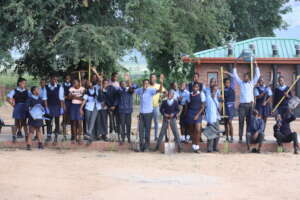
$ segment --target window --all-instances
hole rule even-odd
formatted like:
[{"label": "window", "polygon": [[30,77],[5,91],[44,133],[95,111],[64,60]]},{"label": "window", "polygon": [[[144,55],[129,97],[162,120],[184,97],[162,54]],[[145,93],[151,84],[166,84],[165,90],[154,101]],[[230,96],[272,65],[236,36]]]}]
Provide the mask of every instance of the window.
[{"label": "window", "polygon": [[215,78],[218,82],[218,72],[208,72],[207,75],[207,80],[209,84],[211,82],[209,81],[213,78]]}]

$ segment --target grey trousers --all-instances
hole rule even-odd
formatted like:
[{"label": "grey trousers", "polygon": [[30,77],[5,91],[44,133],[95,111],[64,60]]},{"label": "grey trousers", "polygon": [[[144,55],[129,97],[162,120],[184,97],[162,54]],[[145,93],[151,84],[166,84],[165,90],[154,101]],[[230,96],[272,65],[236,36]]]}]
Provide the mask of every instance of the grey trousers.
[{"label": "grey trousers", "polygon": [[85,123],[86,133],[90,140],[93,140],[95,135],[92,133],[95,131],[93,131],[95,127],[95,125],[97,118],[98,114],[98,110],[97,110],[96,106],[95,106],[93,111],[91,111],[85,110]]},{"label": "grey trousers", "polygon": [[150,142],[150,132],[153,115],[153,113],[149,113],[143,114],[141,113],[139,117],[139,134],[140,146],[140,150],[143,151],[149,148]]},{"label": "grey trousers", "polygon": [[258,134],[257,138],[253,138],[251,133],[249,131],[246,135],[246,142],[249,149],[251,143],[252,144],[259,144],[259,149],[261,148],[264,138],[264,133],[258,133]]},{"label": "grey trousers", "polygon": [[106,110],[99,110],[98,113],[96,121],[95,130],[94,128],[95,132],[95,135],[98,137],[103,136],[107,136],[108,132],[108,111]]},{"label": "grey trousers", "polygon": [[164,136],[168,134],[167,133],[169,126],[170,125],[172,132],[174,136],[175,141],[180,149],[182,148],[181,145],[180,140],[179,133],[176,122],[176,118],[168,119],[164,117],[163,120],[162,128],[161,129],[156,146],[156,149],[158,149],[162,141]]},{"label": "grey trousers", "polygon": [[252,113],[252,103],[241,103],[239,106],[239,136],[240,140],[242,140],[244,129],[244,122],[246,118],[246,132],[249,132],[250,126],[251,117]]},{"label": "grey trousers", "polygon": [[218,137],[207,141],[207,151],[209,152],[218,151],[218,147],[219,139],[221,137]]},{"label": "grey trousers", "polygon": [[120,131],[122,139],[123,143],[124,142],[125,138],[126,135],[127,138],[129,143],[130,142],[131,142],[130,136],[131,132],[131,128],[132,114],[130,113],[119,113],[120,127]]}]

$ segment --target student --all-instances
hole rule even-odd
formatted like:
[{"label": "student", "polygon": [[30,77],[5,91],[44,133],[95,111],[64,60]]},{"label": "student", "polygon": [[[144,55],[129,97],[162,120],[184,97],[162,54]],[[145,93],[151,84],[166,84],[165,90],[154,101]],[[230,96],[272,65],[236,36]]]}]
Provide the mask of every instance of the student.
[{"label": "student", "polygon": [[121,144],[125,142],[125,136],[127,137],[128,141],[128,143],[131,143],[131,136],[130,138],[131,130],[131,124],[133,108],[133,98],[134,88],[131,83],[129,76],[126,76],[127,82],[123,81],[120,82],[120,88],[118,91],[119,100],[118,101],[118,108],[120,123],[120,130],[122,139]]},{"label": "student", "polygon": [[120,85],[118,81],[118,74],[117,72],[113,72],[111,76],[111,80],[110,80],[109,84],[106,89],[107,91],[106,96],[107,100],[106,102],[108,107],[109,123],[110,133],[115,132],[119,135],[120,134],[119,125],[119,120],[117,104],[118,99],[117,95],[117,91],[120,87]]},{"label": "student", "polygon": [[243,134],[244,130],[244,122],[246,117],[247,128],[246,129],[248,133],[250,126],[251,125],[249,125],[253,108],[254,100],[254,93],[253,95],[254,88],[260,76],[260,71],[256,61],[255,62],[255,75],[253,79],[254,80],[250,80],[250,76],[248,73],[244,73],[243,80],[240,79],[238,73],[237,74],[236,62],[233,70],[233,74],[226,72],[229,75],[233,77],[238,84],[240,88],[240,96],[239,115],[239,142],[242,143]]},{"label": "student", "polygon": [[71,87],[72,86],[71,81],[71,77],[70,75],[66,75],[64,79],[63,87],[64,89],[64,96],[65,110],[63,116],[63,124],[62,122],[63,130],[63,141],[66,141],[67,139],[67,132],[66,128],[69,123],[70,125],[70,114],[71,100],[69,98],[69,90]]},{"label": "student", "polygon": [[168,91],[167,100],[164,100],[161,105],[160,107],[160,111],[163,117],[163,122],[162,126],[157,143],[155,149],[156,152],[158,150],[164,136],[167,135],[167,134],[169,127],[170,126],[174,136],[174,138],[178,146],[178,152],[181,152],[182,150],[181,144],[180,141],[179,132],[178,130],[176,121],[177,115],[179,112],[179,106],[177,100],[174,99],[174,91],[172,90]]},{"label": "student", "polygon": [[93,86],[97,85],[98,83],[98,78],[96,74],[93,74],[91,80]]},{"label": "student", "polygon": [[184,142],[188,143],[190,136],[188,132],[188,126],[185,119],[185,115],[187,110],[187,105],[189,98],[190,94],[188,90],[186,88],[186,82],[185,84],[184,82],[180,84],[180,88],[178,94],[179,92],[179,102],[178,102],[181,107],[180,119],[179,120],[181,132],[181,141]]},{"label": "student", "polygon": [[[43,145],[42,140],[43,142],[43,136],[41,132],[41,128],[43,125],[43,120],[42,118],[36,119],[35,120],[31,114],[30,113],[28,122],[29,128],[29,132],[27,142],[27,150],[31,150],[32,144],[32,136],[33,136],[35,132],[37,137],[38,143],[38,147],[39,149],[43,149]],[[44,108],[43,106],[45,101],[40,95],[40,90],[38,87],[34,86],[31,89],[32,96],[27,100],[27,106],[29,111],[30,111],[36,106],[38,106],[41,111],[41,113],[44,112]]]},{"label": "student", "polygon": [[199,153],[200,147],[199,145],[201,134],[202,112],[203,114],[204,108],[205,97],[204,93],[199,91],[199,84],[195,83],[194,82],[193,89],[188,102],[188,107],[186,117],[187,123],[189,127],[189,131],[192,136],[192,149],[195,153]]},{"label": "student", "polygon": [[287,112],[283,114],[283,119],[280,114],[277,114],[276,117],[276,123],[273,128],[274,132],[274,136],[276,139],[279,146],[282,146],[282,143],[288,143],[292,141],[293,141],[294,149],[294,154],[298,154],[298,149],[299,149],[297,133],[296,132],[292,132],[290,127],[290,123],[296,119],[295,114],[294,116],[288,108],[288,110]]},{"label": "student", "polygon": [[174,95],[174,100],[179,101],[179,91],[178,86],[176,82],[172,82],[170,85],[170,89],[173,91]]},{"label": "student", "polygon": [[205,91],[206,99],[206,116],[207,126],[204,130],[205,135],[206,135],[208,140],[207,145],[207,152],[218,152],[218,146],[220,135],[219,125],[220,115],[219,109],[220,109],[219,97],[217,96],[218,88],[216,84],[211,84],[210,89]]},{"label": "student", "polygon": [[280,101],[283,96],[287,97],[281,102],[281,103],[278,107],[278,112],[283,118],[283,114],[288,111],[288,102],[291,97],[292,97],[292,93],[291,92],[287,93],[287,92],[289,89],[289,87],[285,85],[284,77],[282,76],[281,75],[278,79],[278,83],[279,83],[278,87],[276,87],[274,93],[274,97],[273,106],[275,107]]},{"label": "student", "polygon": [[197,73],[196,72],[193,76],[193,80],[192,82],[188,84],[188,89],[191,94],[193,91],[193,86],[195,83],[198,84],[199,88],[199,91],[202,91],[204,88],[203,83],[200,82],[199,78],[199,74]]},{"label": "student", "polygon": [[[231,81],[229,78],[225,78],[224,81],[224,98],[225,112],[225,116],[227,116],[225,119],[225,128],[226,140],[230,142],[231,144],[233,141],[233,126],[232,121],[234,116],[235,110],[235,92],[232,85]],[[230,139],[229,141],[229,137],[230,135]]]},{"label": "student", "polygon": [[[88,81],[87,82],[87,89],[84,96],[83,97],[84,100],[82,104],[80,109],[81,111],[81,116],[85,115],[86,131],[88,139],[88,144],[91,144],[94,139],[94,136],[93,131],[95,127],[96,120],[98,116],[98,113],[101,108],[101,105],[99,101],[98,103],[97,96],[98,93],[95,87],[93,87],[92,82]],[[85,110],[84,112],[84,108],[85,106]]]},{"label": "student", "polygon": [[253,153],[260,153],[262,145],[264,138],[264,123],[260,116],[258,111],[254,109],[252,112],[253,112],[253,116],[251,117],[249,133],[247,131],[246,140],[248,151],[250,151],[250,145],[253,144],[258,144],[258,149],[255,148],[253,149],[252,150]]},{"label": "student", "polygon": [[143,87],[135,90],[136,94],[139,95],[140,99],[140,105],[139,126],[139,133],[140,145],[140,149],[142,152],[147,151],[149,150],[150,140],[150,133],[151,125],[153,114],[153,97],[157,94],[163,91],[163,85],[164,77],[162,74],[160,77],[160,86],[159,90],[152,88],[149,87],[149,80],[145,79],[143,82]]},{"label": "student", "polygon": [[45,92],[46,94],[46,80],[45,79],[41,79],[40,82],[40,92],[39,93],[41,98],[43,99],[46,95]]},{"label": "student", "polygon": [[21,138],[23,137],[21,132],[22,126],[26,136],[28,135],[27,125],[26,121],[27,117],[27,109],[26,102],[29,96],[29,92],[26,88],[26,79],[22,78],[19,78],[17,82],[17,88],[13,90],[8,93],[7,98],[8,103],[14,108],[13,111],[13,117],[15,120],[16,132],[13,132],[12,139],[12,140],[15,144],[17,137]]},{"label": "student", "polygon": [[96,120],[96,135],[100,138],[105,141],[108,141],[107,137],[108,133],[108,114],[109,96],[107,88],[109,87],[109,80],[105,79],[104,79],[102,83],[99,81],[100,86],[99,84],[98,97],[98,101],[99,101],[101,105],[101,109],[99,110],[97,119]]},{"label": "student", "polygon": [[50,120],[46,120],[47,130],[47,137],[46,142],[50,142],[51,140],[51,136],[53,132],[52,123],[54,117],[55,125],[54,135],[55,133],[54,143],[58,142],[57,141],[57,138],[60,131],[60,115],[64,115],[64,87],[59,84],[58,83],[57,77],[54,75],[52,75],[50,80],[50,84],[46,85],[45,96],[46,102],[45,100],[46,113],[49,114]]},{"label": "student", "polygon": [[272,100],[272,93],[271,89],[267,86],[264,85],[264,80],[261,76],[258,82],[258,86],[254,89],[255,100],[256,98],[255,108],[259,113],[263,120],[265,125],[267,124],[267,119],[268,117],[271,113],[271,106],[270,104]]},{"label": "student", "polygon": [[[163,88],[161,93],[158,93],[153,96],[153,112],[154,130],[154,140],[156,141],[158,137],[158,133],[159,125],[158,121],[159,119],[159,107],[160,99],[163,91],[164,93],[165,91],[165,89]],[[155,74],[151,74],[150,77],[150,83],[149,88],[155,88],[153,89],[159,90],[160,86],[161,85],[157,83],[157,76]]]},{"label": "student", "polygon": [[75,138],[70,141],[74,144],[75,143],[74,139],[75,139],[77,143],[77,144],[81,144],[81,136],[83,132],[83,123],[82,125],[83,120],[83,116],[81,112],[80,113],[81,106],[83,102],[83,97],[85,90],[85,88],[81,87],[80,81],[76,79],[73,81],[73,85],[69,90],[69,98],[72,100],[70,108],[71,132],[72,130],[73,137],[71,138]]}]

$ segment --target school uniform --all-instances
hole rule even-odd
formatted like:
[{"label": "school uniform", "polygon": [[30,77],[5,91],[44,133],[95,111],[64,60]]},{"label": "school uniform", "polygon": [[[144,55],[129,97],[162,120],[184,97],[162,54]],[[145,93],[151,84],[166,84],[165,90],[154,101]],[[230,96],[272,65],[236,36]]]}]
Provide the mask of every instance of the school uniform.
[{"label": "school uniform", "polygon": [[29,97],[29,93],[27,89],[23,89],[18,87],[15,89],[10,91],[7,96],[9,98],[14,99],[15,103],[15,105],[13,111],[12,117],[17,120],[26,120],[27,116],[28,116],[28,112],[26,104],[26,102]]},{"label": "school uniform", "polygon": [[[39,96],[32,95],[27,101],[27,106],[29,111],[30,110],[36,106],[43,106],[44,104],[44,100]],[[41,128],[43,125],[43,120],[42,118],[38,119],[34,119],[31,114],[29,116],[28,125],[33,127],[36,128]],[[43,109],[44,111],[44,108]]]},{"label": "school uniform", "polygon": [[183,137],[182,135],[182,140],[186,141],[189,138],[186,138],[188,134],[188,129],[187,124],[185,119],[188,100],[189,100],[190,92],[187,90],[180,90],[178,91],[179,95],[179,100],[178,102],[181,107],[182,107],[180,115],[179,123],[180,125],[184,130],[185,132]]},{"label": "school uniform", "polygon": [[[173,99],[172,100],[168,100],[168,99],[163,101],[160,107],[160,113],[162,114],[163,118],[163,122],[162,126],[155,149],[158,150],[164,136],[166,136],[169,128],[169,125],[171,129],[175,139],[175,141],[177,144],[180,152],[182,148],[180,141],[179,132],[178,130],[176,121],[177,115],[179,112],[179,105],[177,101]],[[170,118],[165,117],[166,113],[168,115],[172,114],[173,116]]]},{"label": "school uniform", "polygon": [[44,93],[44,98],[47,102],[48,108],[46,111],[49,116],[49,120],[46,121],[47,129],[47,138],[48,142],[51,138],[52,130],[52,125],[53,117],[55,120],[55,129],[54,131],[56,135],[56,137],[60,130],[60,125],[59,118],[63,110],[63,108],[61,108],[61,101],[64,101],[64,91],[63,87],[59,84],[51,85],[50,82],[47,86],[46,84],[46,89]]},{"label": "school uniform", "polygon": [[139,131],[140,147],[141,151],[144,151],[148,149],[150,144],[150,134],[151,124],[153,116],[153,98],[157,93],[157,89],[153,88],[149,88],[145,89],[143,88],[139,88],[135,90],[135,92],[140,98],[140,106],[139,125]]},{"label": "school uniform", "polygon": [[118,107],[120,127],[120,131],[123,143],[126,135],[128,142],[131,142],[130,136],[131,132],[131,124],[133,108],[133,98],[134,88],[124,88],[120,87],[118,91],[118,97],[119,95],[118,103]]},{"label": "school uniform", "polygon": [[224,91],[224,96],[225,112],[226,117],[227,115],[227,120],[232,120],[234,118],[235,108],[235,92],[233,88],[232,87],[226,88],[225,86]]},{"label": "school uniform", "polygon": [[283,144],[281,143],[288,143],[293,141],[293,143],[295,151],[296,152],[299,147],[298,142],[298,137],[296,132],[292,132],[291,128],[290,127],[290,123],[296,119],[295,115],[291,114],[287,117],[286,118],[281,120],[282,121],[277,121],[273,128],[274,132],[274,136],[276,139],[278,144],[281,145]]},{"label": "school uniform", "polygon": [[[83,120],[84,118],[85,117],[81,115],[80,111],[82,102],[83,102],[82,100],[74,99],[72,99],[70,109],[70,120],[73,121]],[[77,89],[73,87],[72,86],[69,90],[70,94],[80,98],[83,98],[84,92],[86,90],[82,87],[81,87]]]},{"label": "school uniform", "polygon": [[240,79],[238,75],[237,70],[235,67],[233,70],[233,77],[238,84],[240,88],[240,95],[239,116],[239,139],[241,143],[243,135],[244,129],[244,121],[246,118],[247,129],[246,127],[247,132],[249,132],[251,116],[252,114],[254,99],[254,88],[258,81],[260,76],[260,71],[258,67],[256,67],[255,70],[255,75],[253,79],[253,80],[246,82]]},{"label": "school uniform", "polygon": [[187,108],[186,123],[190,125],[192,124],[201,123],[202,121],[202,114],[200,113],[198,118],[195,120],[194,118],[196,114],[200,111],[201,107],[206,100],[204,93],[198,91],[196,94],[192,93],[190,95],[188,102]]},{"label": "school uniform", "polygon": [[95,126],[96,121],[98,116],[98,113],[101,108],[101,105],[99,101],[98,103],[97,96],[97,92],[95,87],[92,88],[87,90],[83,98],[86,102],[85,107],[85,119],[86,127],[85,125],[86,131],[86,133],[89,138],[90,142],[91,141],[93,140],[95,135],[93,133]]},{"label": "school uniform", "polygon": [[[265,127],[264,121],[260,118],[256,117],[252,116],[254,117],[251,117],[250,126],[249,132],[247,132],[246,139],[246,141],[248,145],[253,144],[259,144],[261,145],[264,139],[264,125]],[[258,131],[258,135],[257,138],[253,139],[253,135],[257,133]]]},{"label": "school uniform", "polygon": [[[270,88],[265,86],[256,86],[254,90],[254,94],[256,98],[256,100],[255,109],[260,113],[261,117],[265,118],[269,116],[271,113],[271,105],[269,103],[265,105],[262,104],[266,101],[266,100],[272,96],[272,92]],[[262,97],[258,97],[262,94],[264,95]]]},{"label": "school uniform", "polygon": [[99,111],[98,110],[98,115],[96,120],[95,133],[97,137],[101,137],[105,140],[106,140],[108,133],[108,107],[109,97],[108,90],[104,89],[103,89],[98,85],[95,86],[95,87],[98,92],[97,97],[98,101],[101,105],[101,107]]},{"label": "school uniform", "polygon": [[208,140],[207,145],[207,151],[209,152],[218,151],[218,144],[220,136],[219,123],[220,117],[220,113],[219,109],[220,103],[219,103],[217,94],[213,97],[212,98],[210,90],[207,90],[205,94],[206,96],[206,115],[207,127],[205,128],[203,133],[205,134]]},{"label": "school uniform", "polygon": [[72,84],[69,82],[64,82],[63,85],[64,91],[65,101],[64,99],[65,105],[65,110],[64,112],[68,117],[70,114],[71,100],[66,98],[69,96],[69,89],[71,88]]},{"label": "school uniform", "polygon": [[[289,89],[289,87],[285,85],[281,86],[279,86],[275,88],[274,93],[273,106],[275,107],[280,101],[283,96],[285,96],[284,93],[286,93]],[[289,98],[285,98],[278,107],[278,109],[277,110],[280,115],[283,116],[283,113],[287,112],[289,107],[288,108],[288,104]],[[289,93],[289,97],[293,96],[292,95],[290,91]]]},{"label": "school uniform", "polygon": [[[114,131],[119,134],[120,133],[119,126],[119,117],[117,105],[118,98],[117,95],[117,91],[118,91],[120,87],[120,83],[117,81],[110,81],[109,84],[108,88],[107,86],[108,94],[108,113],[109,117],[110,133],[111,133]],[[115,107],[115,110],[113,110],[109,109],[113,106]]]}]

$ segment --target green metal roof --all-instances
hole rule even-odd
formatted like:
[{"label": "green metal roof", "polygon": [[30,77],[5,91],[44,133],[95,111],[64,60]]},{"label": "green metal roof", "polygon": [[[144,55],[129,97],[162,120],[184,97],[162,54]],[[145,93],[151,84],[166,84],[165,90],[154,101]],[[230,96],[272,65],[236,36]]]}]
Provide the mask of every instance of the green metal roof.
[{"label": "green metal roof", "polygon": [[[272,45],[276,45],[278,50],[278,56],[275,57],[286,58],[294,58],[296,53],[295,49],[295,45],[298,44],[300,45],[300,39],[283,38],[273,37],[258,37],[256,38],[250,39],[234,43],[233,46],[233,57],[239,57],[239,56],[244,49],[249,49],[249,44],[254,44],[255,46],[255,57],[260,58],[266,58],[273,57],[272,54]],[[228,47],[226,46],[222,46],[224,47],[219,47],[198,52],[193,55],[196,57],[228,57]]]}]

